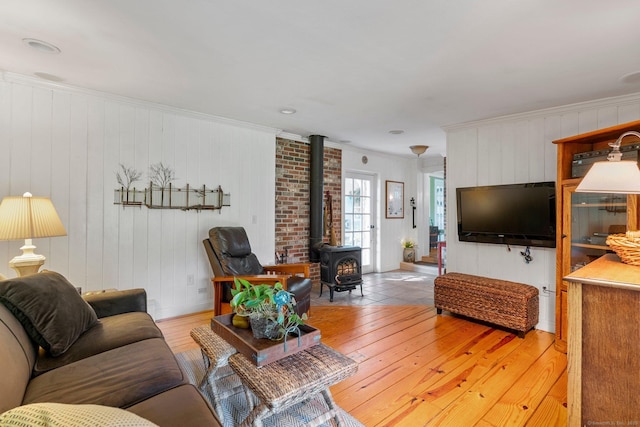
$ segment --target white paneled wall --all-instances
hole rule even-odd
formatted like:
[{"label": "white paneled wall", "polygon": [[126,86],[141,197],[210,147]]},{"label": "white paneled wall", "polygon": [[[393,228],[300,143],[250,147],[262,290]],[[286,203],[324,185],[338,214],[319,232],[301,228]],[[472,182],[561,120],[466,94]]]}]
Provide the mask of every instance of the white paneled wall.
[{"label": "white paneled wall", "polygon": [[[271,262],[274,252],[275,136],[276,130],[238,123],[160,106],[72,88],[50,87],[28,79],[3,76],[0,85],[0,197],[31,192],[35,195],[51,197],[67,230],[67,237],[34,240],[38,252],[48,257],[44,268],[60,272],[85,291],[113,288],[123,289],[144,287],[148,294],[150,313],[156,318],[163,318],[212,308],[210,269],[202,244],[209,228],[219,225],[240,225],[246,227],[254,250],[260,259]],[[147,186],[149,165],[161,162],[175,170],[175,186],[220,186],[231,195],[231,206],[218,211],[187,211],[123,207],[113,204],[117,172],[121,163],[143,173],[143,181],[135,184],[139,189]],[[0,272],[10,277],[16,275],[8,266],[8,261],[19,252],[22,242],[0,242]]]},{"label": "white paneled wall", "polygon": [[540,291],[540,322],[537,328],[553,332],[555,328],[555,293],[542,293],[543,285],[555,292],[555,249],[531,248],[534,261],[527,265],[520,254],[524,247],[512,247],[510,251],[506,246],[499,245],[459,242],[457,237],[456,188],[483,185],[493,185],[556,180],[556,147],[551,141],[558,139],[618,124],[640,119],[640,94],[574,105],[449,127],[447,133],[447,270],[522,282],[538,287]]}]

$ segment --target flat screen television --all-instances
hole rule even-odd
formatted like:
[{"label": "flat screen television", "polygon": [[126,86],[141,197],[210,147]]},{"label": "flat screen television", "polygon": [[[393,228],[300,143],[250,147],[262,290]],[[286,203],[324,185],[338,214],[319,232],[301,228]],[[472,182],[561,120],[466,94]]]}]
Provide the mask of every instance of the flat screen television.
[{"label": "flat screen television", "polygon": [[460,241],[555,248],[556,244],[555,182],[538,182],[532,183],[456,188],[457,204],[458,236]]}]

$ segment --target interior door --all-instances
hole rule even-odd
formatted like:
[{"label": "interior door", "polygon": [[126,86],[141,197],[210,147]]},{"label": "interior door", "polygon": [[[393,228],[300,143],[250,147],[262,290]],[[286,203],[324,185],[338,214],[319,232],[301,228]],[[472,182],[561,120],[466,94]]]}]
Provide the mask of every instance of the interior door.
[{"label": "interior door", "polygon": [[373,175],[358,173],[347,172],[344,185],[344,205],[343,214],[344,234],[344,246],[359,246],[362,250],[362,262],[361,266],[363,274],[372,272],[376,240],[374,210],[375,202],[374,197],[375,193],[374,189],[375,181]]}]

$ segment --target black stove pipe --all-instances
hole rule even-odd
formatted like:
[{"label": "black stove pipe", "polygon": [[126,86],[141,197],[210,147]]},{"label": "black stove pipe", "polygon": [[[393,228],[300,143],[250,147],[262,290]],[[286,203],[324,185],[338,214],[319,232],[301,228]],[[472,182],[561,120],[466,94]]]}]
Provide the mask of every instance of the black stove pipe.
[{"label": "black stove pipe", "polygon": [[318,135],[309,135],[310,147],[310,223],[309,262],[320,262],[320,254],[319,250],[323,245],[323,173],[324,145],[324,136]]}]

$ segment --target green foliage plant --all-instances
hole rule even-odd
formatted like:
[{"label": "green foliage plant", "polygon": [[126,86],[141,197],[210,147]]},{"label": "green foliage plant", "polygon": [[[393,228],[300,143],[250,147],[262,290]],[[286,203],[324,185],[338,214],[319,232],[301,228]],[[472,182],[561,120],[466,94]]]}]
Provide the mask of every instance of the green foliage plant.
[{"label": "green foliage plant", "polygon": [[282,283],[278,282],[273,286],[266,284],[253,284],[244,279],[234,278],[234,286],[231,290],[232,295],[232,299],[230,303],[232,309],[237,315],[248,316],[254,318],[265,318],[278,324],[278,337],[275,339],[281,339],[287,335],[296,333],[300,335],[299,326],[304,324],[307,317],[306,312],[300,317],[295,311],[296,302],[293,294],[283,289]]}]

